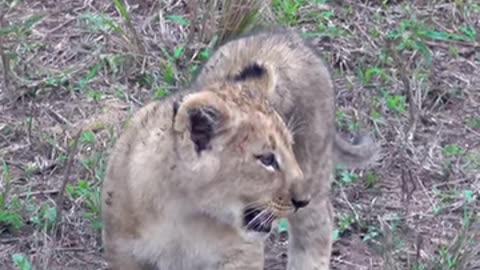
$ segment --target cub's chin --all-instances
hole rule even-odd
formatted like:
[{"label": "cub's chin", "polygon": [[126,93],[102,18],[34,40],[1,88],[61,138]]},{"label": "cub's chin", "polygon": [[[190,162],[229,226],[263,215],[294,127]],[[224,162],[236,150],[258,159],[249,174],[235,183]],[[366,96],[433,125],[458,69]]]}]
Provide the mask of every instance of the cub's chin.
[{"label": "cub's chin", "polygon": [[242,235],[246,240],[253,241],[265,240],[268,236],[276,223],[276,217],[268,209],[254,208],[247,208],[243,210],[242,227]]}]

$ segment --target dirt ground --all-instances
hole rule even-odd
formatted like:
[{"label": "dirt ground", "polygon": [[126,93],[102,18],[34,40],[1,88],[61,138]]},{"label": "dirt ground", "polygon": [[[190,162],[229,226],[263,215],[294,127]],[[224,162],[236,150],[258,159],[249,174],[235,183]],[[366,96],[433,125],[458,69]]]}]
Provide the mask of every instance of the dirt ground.
[{"label": "dirt ground", "polygon": [[[339,168],[332,192],[336,213],[335,241],[331,269],[480,269],[480,33],[480,4],[475,0],[453,1],[324,1],[286,0],[273,2],[274,14],[280,23],[290,25],[304,32],[324,54],[336,80],[338,112],[337,116],[338,128],[348,136],[368,131],[382,146],[382,160],[366,169],[346,171]],[[205,57],[212,38],[201,24],[189,23],[195,13],[190,1],[129,0],[127,6],[130,22],[121,16],[113,1],[103,0],[34,0],[0,2],[0,56],[3,63],[0,76],[0,159],[2,167],[0,186],[0,269],[61,269],[107,269],[102,256],[99,229],[99,190],[109,151],[125,119],[144,104],[186,86]],[[275,232],[268,243],[265,269],[285,269],[287,241],[286,235]],[[63,183],[68,183],[63,198]]]}]

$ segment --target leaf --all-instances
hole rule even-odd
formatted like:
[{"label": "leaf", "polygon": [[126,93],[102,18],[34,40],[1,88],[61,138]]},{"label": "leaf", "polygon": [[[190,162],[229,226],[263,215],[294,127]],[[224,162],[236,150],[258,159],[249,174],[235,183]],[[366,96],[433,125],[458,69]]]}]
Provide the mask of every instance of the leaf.
[{"label": "leaf", "polygon": [[6,27],[0,28],[0,36],[5,36],[9,34],[14,32],[18,32],[19,28],[18,24],[14,24]]},{"label": "leaf", "polygon": [[8,165],[5,161],[6,160],[2,160],[2,177],[8,181],[11,179],[9,166]]},{"label": "leaf", "polygon": [[95,140],[95,134],[91,131],[86,131],[82,133],[81,137],[81,141],[84,143],[93,143]]},{"label": "leaf", "polygon": [[154,94],[155,98],[159,99],[165,97],[166,95],[167,97],[169,93],[165,88],[161,87],[157,89],[156,90]]},{"label": "leaf", "polygon": [[464,196],[465,200],[469,203],[473,202],[475,199],[474,192],[471,190],[464,190]]},{"label": "leaf", "polygon": [[176,47],[173,54],[173,58],[176,60],[183,54],[184,50],[184,48],[182,47]]},{"label": "leaf", "polygon": [[374,68],[370,68],[365,72],[364,79],[366,83],[370,82],[373,76],[376,75],[383,75],[384,73],[384,72],[381,68],[373,67]]},{"label": "leaf", "polygon": [[476,35],[477,35],[475,28],[468,26],[461,26],[460,29],[469,39],[474,40],[476,39]]},{"label": "leaf", "polygon": [[33,268],[26,255],[22,253],[17,253],[12,255],[12,259],[15,266],[20,270],[32,270]]},{"label": "leaf", "polygon": [[340,235],[340,231],[337,229],[335,229],[332,233],[332,238],[335,240],[339,239]]},{"label": "leaf", "polygon": [[122,0],[113,0],[115,5],[118,10],[120,14],[124,19],[128,21],[130,20],[128,12],[125,7]]},{"label": "leaf", "polygon": [[172,65],[169,63],[165,65],[164,76],[164,81],[171,85],[173,85],[175,82],[175,74]]},{"label": "leaf", "polygon": [[429,48],[422,42],[417,40],[416,42],[415,40],[415,46],[424,56],[427,63],[427,64],[431,64],[431,54]]},{"label": "leaf", "polygon": [[443,149],[443,154],[446,156],[453,156],[457,155],[461,153],[461,149],[458,145],[454,144],[447,144]]},{"label": "leaf", "polygon": [[25,30],[29,29],[42,20],[45,16],[46,15],[34,15],[29,18],[23,23],[23,26]]},{"label": "leaf", "polygon": [[423,31],[418,34],[420,35],[427,38],[439,40],[448,40],[450,36],[450,34],[446,32],[431,30],[427,30],[429,31]]},{"label": "leaf", "polygon": [[85,79],[88,81],[92,80],[95,76],[97,76],[99,70],[101,66],[101,63],[96,63],[89,71],[86,76]]},{"label": "leaf", "polygon": [[22,218],[19,214],[10,212],[11,211],[0,211],[0,224],[2,224],[2,223],[8,226],[12,226],[15,230],[21,229],[23,227],[24,223]]},{"label": "leaf", "polygon": [[278,227],[278,232],[280,233],[284,232],[288,232],[289,224],[288,225],[288,220],[285,218],[283,218],[279,220]]},{"label": "leaf", "polygon": [[200,61],[204,61],[208,59],[210,56],[210,52],[208,48],[204,48],[206,49],[201,50],[199,54],[198,53],[198,57]]},{"label": "leaf", "polygon": [[190,21],[187,19],[181,16],[175,15],[169,15],[165,17],[167,18],[166,19],[181,25],[186,26],[190,25]]},{"label": "leaf", "polygon": [[343,182],[349,184],[347,183],[351,183],[355,180],[355,176],[351,174],[347,171],[343,171],[341,174],[341,178]]}]

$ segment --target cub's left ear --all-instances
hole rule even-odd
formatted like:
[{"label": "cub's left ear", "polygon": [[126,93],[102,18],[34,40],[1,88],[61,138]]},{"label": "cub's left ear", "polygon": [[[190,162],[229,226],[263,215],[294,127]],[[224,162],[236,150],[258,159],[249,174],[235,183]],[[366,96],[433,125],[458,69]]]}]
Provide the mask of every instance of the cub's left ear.
[{"label": "cub's left ear", "polygon": [[233,80],[239,82],[254,82],[259,85],[263,91],[265,95],[270,96],[273,94],[277,82],[276,75],[276,71],[273,66],[267,63],[258,63],[254,62],[247,65],[242,68],[237,74],[233,76]]},{"label": "cub's left ear", "polygon": [[178,111],[175,117],[174,130],[181,133],[188,132],[195,147],[196,152],[199,153],[210,148],[211,143],[220,132],[220,131],[225,129],[229,118],[229,113],[224,101],[214,94],[215,93],[205,91],[192,94],[184,98],[178,109]]}]

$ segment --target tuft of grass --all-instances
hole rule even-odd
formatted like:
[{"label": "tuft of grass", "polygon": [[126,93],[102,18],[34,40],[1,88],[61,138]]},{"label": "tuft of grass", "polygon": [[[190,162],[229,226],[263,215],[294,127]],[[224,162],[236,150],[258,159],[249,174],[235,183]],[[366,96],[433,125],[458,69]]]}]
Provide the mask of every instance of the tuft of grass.
[{"label": "tuft of grass", "polygon": [[237,35],[245,33],[249,31],[255,27],[259,21],[262,9],[266,7],[265,1],[259,0],[225,0],[222,8],[224,11],[219,20],[219,26],[217,34],[218,36],[218,42],[221,43]]},{"label": "tuft of grass", "polygon": [[133,38],[135,46],[137,50],[141,55],[145,55],[145,49],[143,45],[143,43],[138,34],[133,24],[130,16],[125,5],[123,0],[113,0],[115,6],[117,10],[123,19]]}]

